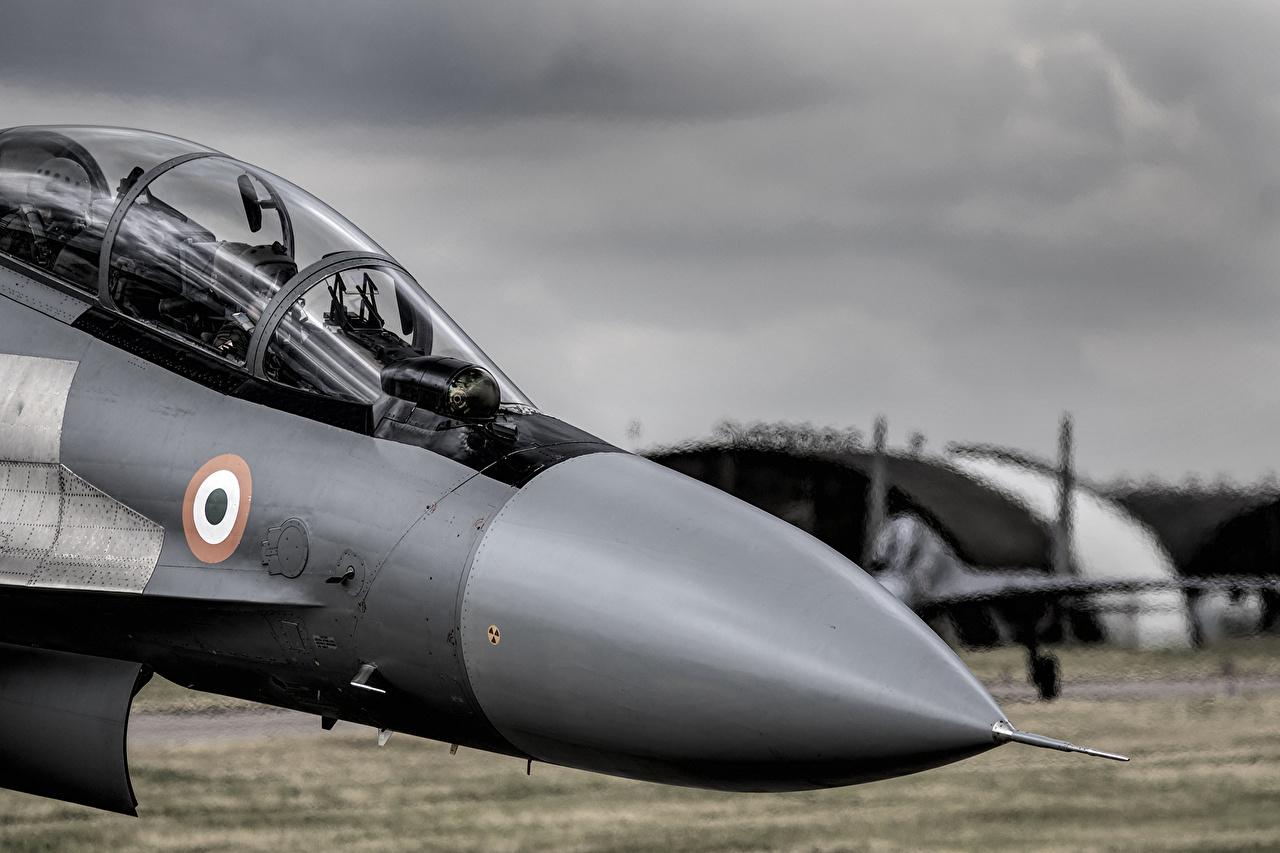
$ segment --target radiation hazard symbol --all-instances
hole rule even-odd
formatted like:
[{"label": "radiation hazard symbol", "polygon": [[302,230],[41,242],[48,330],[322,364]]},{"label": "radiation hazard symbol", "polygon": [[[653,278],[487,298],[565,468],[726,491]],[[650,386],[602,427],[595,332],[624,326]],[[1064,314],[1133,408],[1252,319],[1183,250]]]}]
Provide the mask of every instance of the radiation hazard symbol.
[{"label": "radiation hazard symbol", "polygon": [[240,456],[225,453],[205,463],[193,476],[186,490],[183,507],[183,523],[186,540],[193,555],[203,563],[215,564],[227,560],[240,544],[247,524],[252,495],[252,483],[249,466]]},{"label": "radiation hazard symbol", "polygon": [[490,625],[488,629],[488,639],[491,645],[497,646],[501,641],[501,630],[495,625]]}]

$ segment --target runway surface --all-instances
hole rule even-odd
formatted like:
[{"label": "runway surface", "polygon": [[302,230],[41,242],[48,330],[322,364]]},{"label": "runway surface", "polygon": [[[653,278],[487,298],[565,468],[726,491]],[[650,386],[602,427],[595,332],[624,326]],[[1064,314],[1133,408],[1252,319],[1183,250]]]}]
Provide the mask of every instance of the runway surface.
[{"label": "runway surface", "polygon": [[[322,738],[333,734],[322,730],[318,716],[265,706],[260,708],[183,713],[137,712],[131,717],[129,739],[133,744],[154,744],[308,737]],[[1132,701],[1238,695],[1280,694],[1280,678],[1215,678],[1193,680],[1140,680],[1117,682],[1070,681],[1063,686],[1062,699],[1069,700]],[[1029,685],[1012,684],[988,686],[996,700],[1006,706],[1037,702],[1036,693]],[[340,721],[333,731],[345,734],[360,733],[376,739],[376,729]]]}]

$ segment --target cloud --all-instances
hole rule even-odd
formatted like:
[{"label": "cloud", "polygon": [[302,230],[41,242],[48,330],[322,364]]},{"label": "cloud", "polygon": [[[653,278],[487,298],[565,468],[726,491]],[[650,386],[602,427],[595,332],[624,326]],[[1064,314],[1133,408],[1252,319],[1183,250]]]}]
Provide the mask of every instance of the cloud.
[{"label": "cloud", "polygon": [[401,259],[535,400],[620,442],[631,417],[646,422],[646,440],[673,441],[704,431],[720,416],[867,424],[878,411],[934,440],[1000,441],[1049,455],[1058,411],[1076,411],[1085,469],[1179,472],[1191,467],[1252,477],[1273,455],[1265,429],[1240,428],[1244,441],[1220,442],[1221,425],[1277,423],[1280,398],[1257,390],[1280,308],[1280,161],[1273,153],[1280,135],[1280,12],[1270,3],[1189,4],[1080,2],[868,3],[531,2],[515,4],[12,4],[0,42],[3,105],[14,122],[75,121],[144,125],[207,142],[293,179],[334,204]]},{"label": "cloud", "polygon": [[326,122],[366,121],[413,124],[435,119],[552,115],[692,120],[773,109],[793,109],[822,96],[827,82],[790,63],[775,49],[764,7],[729,9],[679,3],[573,2],[546,0],[488,5],[459,0],[440,2],[359,3],[235,0],[213,4],[41,2],[6,9],[5,36],[0,36],[0,77],[27,85],[188,98],[212,98]]}]

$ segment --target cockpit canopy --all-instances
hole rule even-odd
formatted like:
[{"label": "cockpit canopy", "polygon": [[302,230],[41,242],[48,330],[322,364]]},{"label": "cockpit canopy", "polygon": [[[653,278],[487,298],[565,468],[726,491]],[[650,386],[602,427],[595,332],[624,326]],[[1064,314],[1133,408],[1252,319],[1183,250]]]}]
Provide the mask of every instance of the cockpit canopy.
[{"label": "cockpit canopy", "polygon": [[138,130],[68,126],[16,128],[0,131],[0,254],[38,269],[111,311],[262,379],[324,397],[369,404],[381,398],[380,370],[403,359],[432,355],[454,357],[486,368],[497,380],[504,404],[532,405],[519,390],[466,335],[398,262],[337,212],[283,178],[183,139]]}]

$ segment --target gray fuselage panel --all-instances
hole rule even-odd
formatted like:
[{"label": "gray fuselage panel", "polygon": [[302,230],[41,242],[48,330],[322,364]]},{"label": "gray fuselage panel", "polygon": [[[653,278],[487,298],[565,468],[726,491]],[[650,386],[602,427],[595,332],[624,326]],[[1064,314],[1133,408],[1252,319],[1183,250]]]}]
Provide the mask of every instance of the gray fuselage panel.
[{"label": "gray fuselage panel", "polygon": [[[0,599],[0,616],[14,596],[25,596],[24,617],[10,620],[16,639],[87,653],[109,653],[125,632],[136,638],[132,649],[151,650],[143,662],[185,684],[382,725],[393,719],[399,730],[507,751],[474,705],[456,646],[458,596],[468,559],[486,524],[516,489],[421,447],[366,436],[215,392],[89,336],[41,312],[0,296],[0,353],[76,363],[59,434],[60,463],[69,472],[163,531],[163,546],[142,596],[130,604],[117,597],[72,599],[14,587]],[[228,556],[212,563],[192,521],[191,495],[202,470],[224,458],[239,459],[249,474],[236,486],[244,520]],[[287,521],[304,539],[305,560],[294,578],[264,560],[264,545]],[[368,693],[332,689],[346,682],[363,662],[376,662],[390,693],[377,705]],[[69,614],[78,605],[95,611],[78,630]],[[375,605],[379,616],[361,627],[362,613]],[[359,576],[342,580],[348,564],[359,566]]]}]

